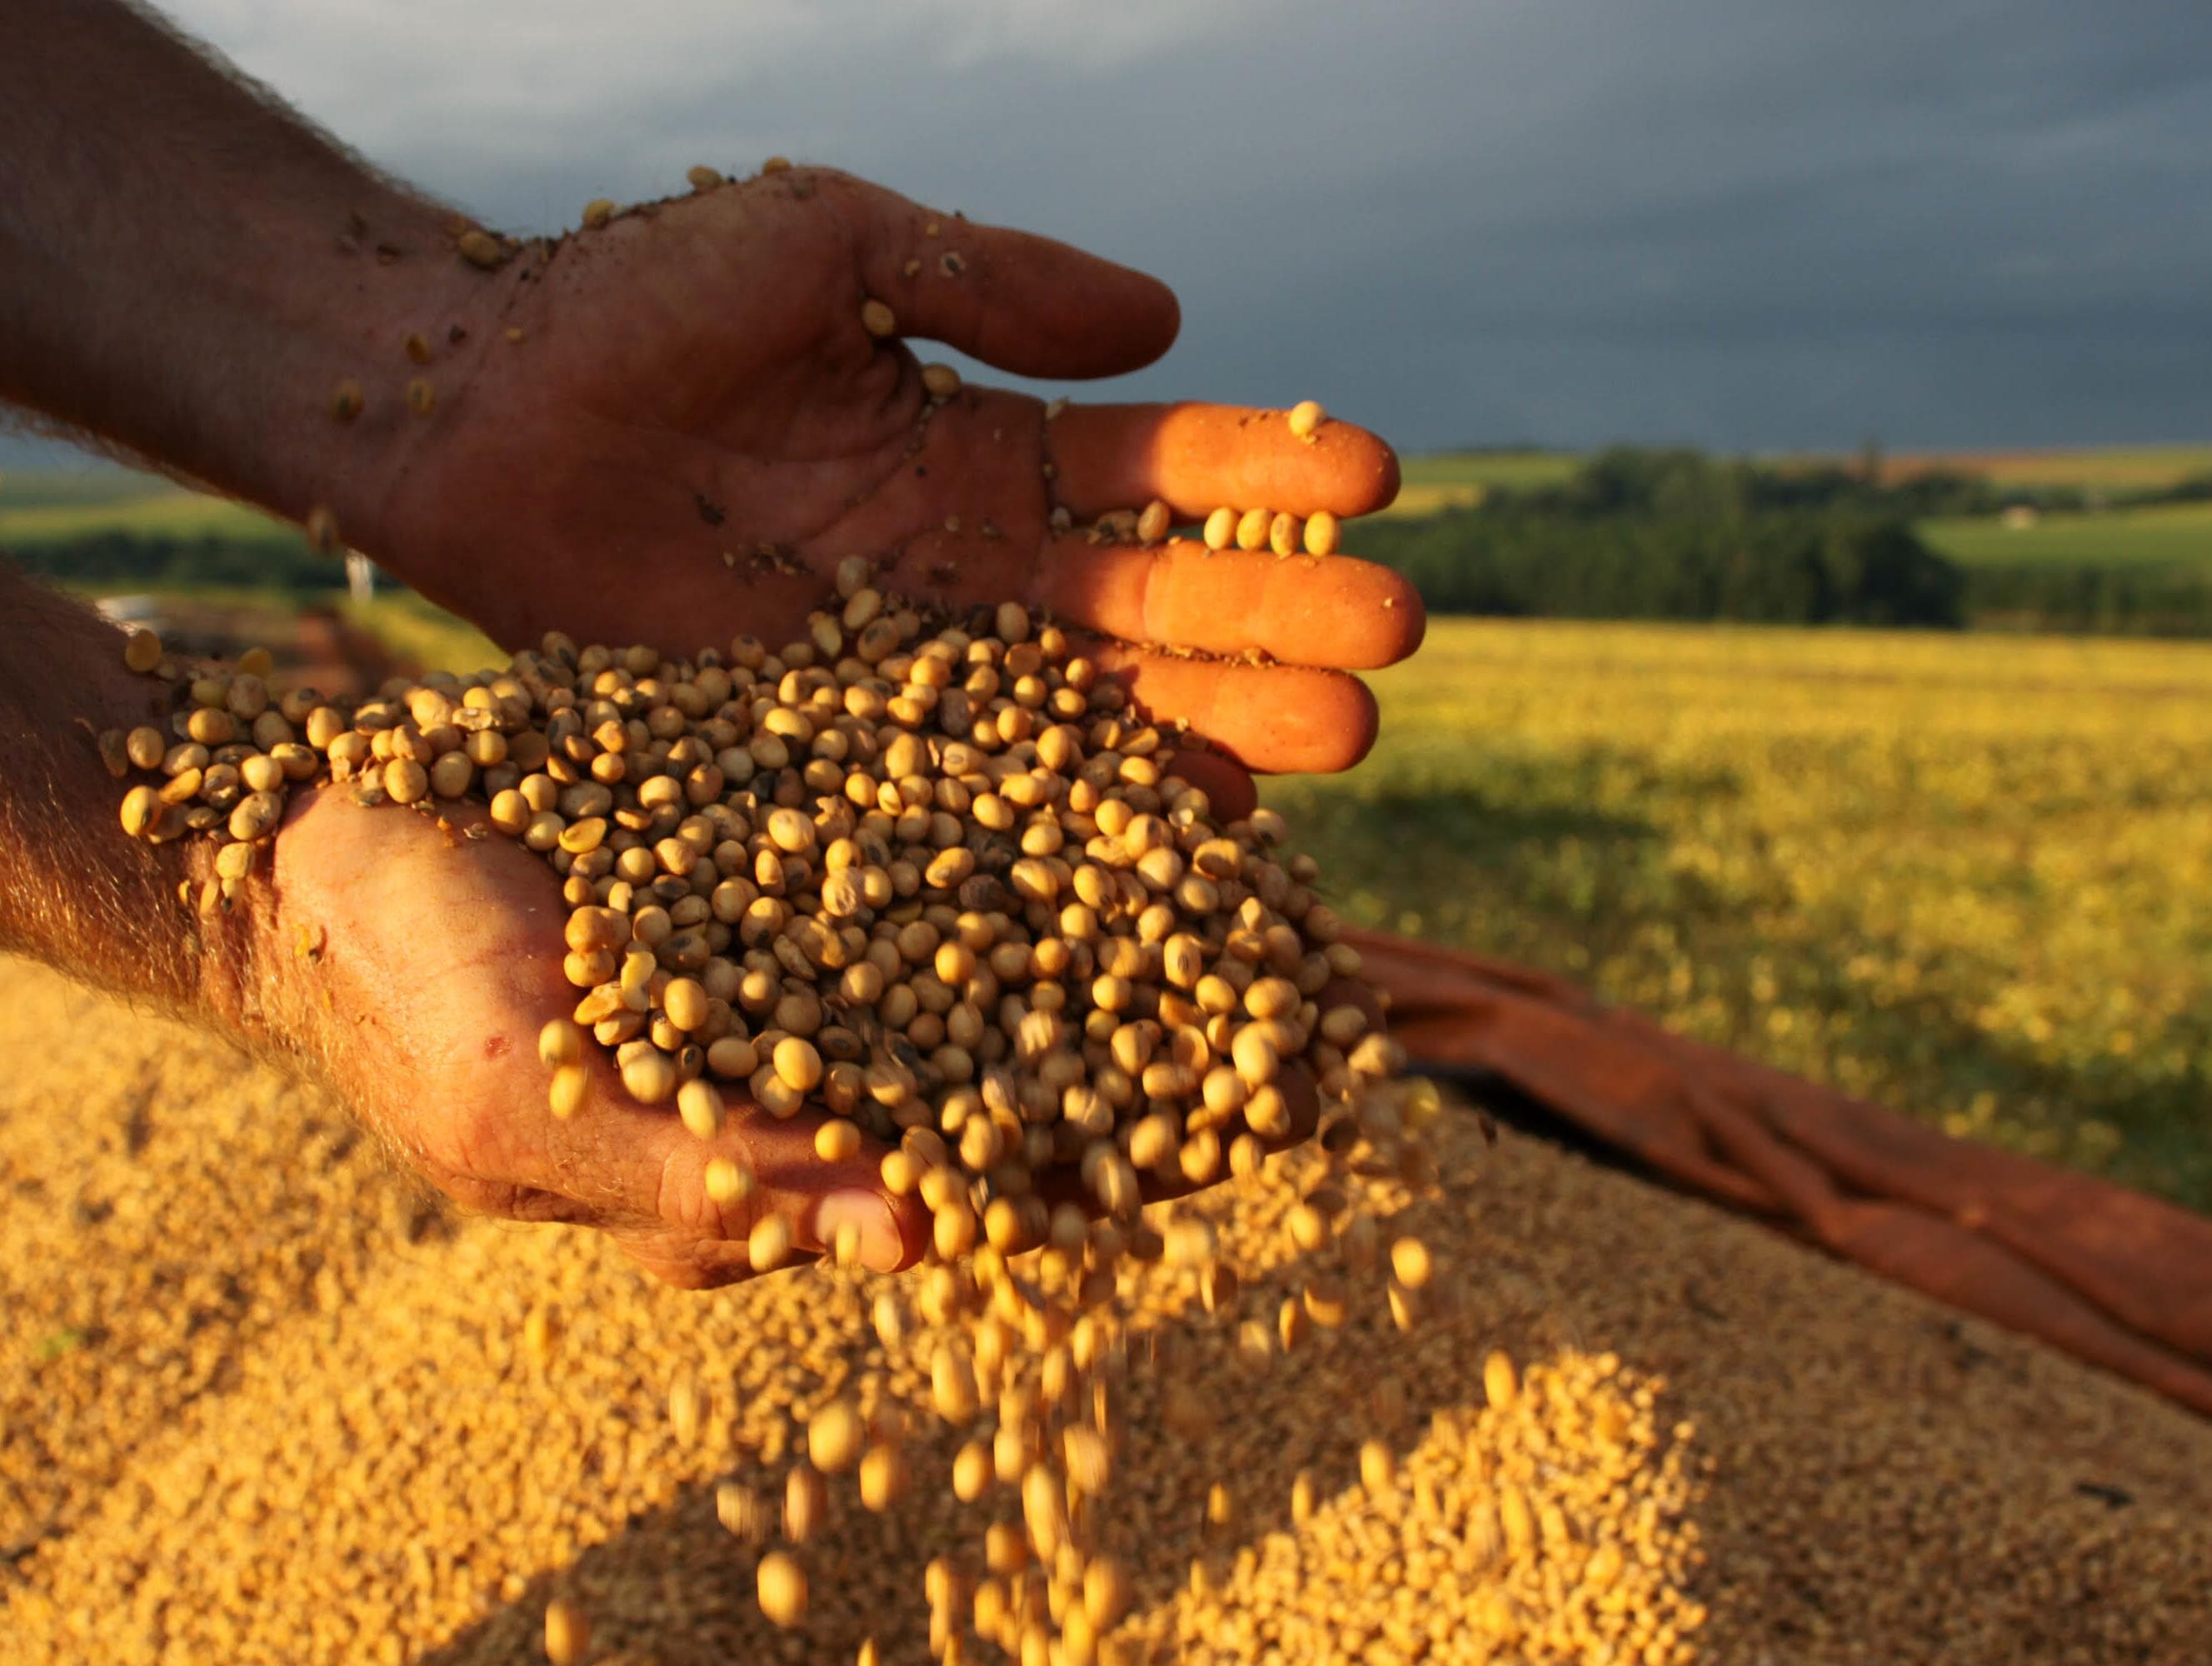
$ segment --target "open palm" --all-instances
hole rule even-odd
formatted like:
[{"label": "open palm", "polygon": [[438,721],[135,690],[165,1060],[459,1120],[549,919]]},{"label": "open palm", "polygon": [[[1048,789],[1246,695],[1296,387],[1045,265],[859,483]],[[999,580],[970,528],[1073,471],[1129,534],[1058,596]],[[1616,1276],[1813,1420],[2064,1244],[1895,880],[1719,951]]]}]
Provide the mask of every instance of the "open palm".
[{"label": "open palm", "polygon": [[[1374,735],[1373,702],[1347,672],[1387,665],[1413,650],[1423,628],[1418,598],[1395,575],[1358,561],[1094,544],[1050,525],[1055,506],[1082,521],[1158,497],[1190,520],[1220,504],[1353,515],[1382,506],[1397,489],[1395,457],[1365,430],[1335,422],[1301,441],[1279,414],[1204,404],[1073,404],[1050,418],[1037,398],[978,386],[934,400],[901,336],[935,338],[1020,375],[1086,378],[1137,368],[1166,350],[1178,325],[1174,297],[1154,280],[1049,240],[954,219],[834,171],[793,170],[633,211],[471,282],[474,324],[428,378],[449,382],[393,503],[380,555],[411,581],[513,646],[549,629],[689,653],[743,631],[773,641],[798,629],[841,558],[877,559],[890,588],[951,602],[1026,600],[1112,640],[1100,653],[1155,716],[1183,719],[1252,769],[1327,771],[1356,762]],[[879,340],[861,321],[870,298],[891,307],[898,334]]]}]

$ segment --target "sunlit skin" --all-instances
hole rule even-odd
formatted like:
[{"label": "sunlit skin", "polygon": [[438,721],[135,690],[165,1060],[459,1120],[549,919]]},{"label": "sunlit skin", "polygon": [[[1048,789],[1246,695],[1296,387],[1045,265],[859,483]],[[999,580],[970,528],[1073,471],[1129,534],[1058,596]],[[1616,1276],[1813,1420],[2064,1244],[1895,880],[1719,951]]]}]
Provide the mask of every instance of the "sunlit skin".
[{"label": "sunlit skin", "polygon": [[[1185,763],[1230,815],[1252,802],[1243,769],[1336,769],[1358,760],[1374,735],[1372,698],[1348,672],[1402,658],[1423,629],[1418,598],[1393,573],[1341,556],[1318,562],[1201,547],[1103,547],[1048,526],[1055,503],[1084,518],[1163,496],[1188,521],[1218,501],[1358,514],[1389,500],[1397,466],[1381,441],[1339,422],[1301,441],[1281,413],[1202,405],[1068,405],[1049,419],[1036,398],[977,386],[933,403],[913,352],[862,327],[863,300],[886,297],[902,331],[933,335],[1017,374],[1074,377],[1136,368],[1164,350],[1176,326],[1174,299],[1156,282],[1057,244],[941,217],[846,175],[801,170],[641,210],[488,276],[455,263],[451,291],[471,323],[422,373],[443,387],[367,540],[400,574],[510,644],[556,628],[683,652],[744,632],[775,644],[802,631],[841,558],[869,555],[884,587],[955,604],[1021,598],[1110,639],[1097,649],[1155,717],[1184,717],[1226,753]],[[763,1209],[786,1217],[803,1252],[827,1249],[842,1219],[860,1224],[869,1262],[902,1265],[927,1241],[927,1211],[882,1190],[875,1146],[836,1165],[814,1156],[811,1116],[781,1122],[740,1104],[723,1140],[702,1144],[665,1111],[631,1104],[602,1060],[586,1110],[565,1123],[537,1114],[546,1080],[530,1040],[574,1000],[550,952],[561,917],[556,883],[540,859],[496,840],[457,843],[409,816],[362,816],[322,800],[295,813],[276,848],[276,940],[307,933],[323,946],[309,973],[329,990],[298,1022],[437,1185],[477,1208],[604,1225],[651,1271],[685,1285],[743,1276],[746,1228]],[[761,1178],[753,1198],[726,1210],[706,1197],[703,1166],[718,1152],[740,1157]],[[1137,642],[1281,663],[1158,657]],[[430,1081],[389,1067],[399,1053],[438,1063]],[[346,1067],[355,1047],[388,1062],[374,1072]],[[900,270],[912,250],[933,255],[913,279]],[[962,257],[957,278],[935,266],[945,250]]]},{"label": "sunlit skin", "polygon": [[[878,1170],[885,1147],[870,1140],[849,1160],[823,1163],[812,1141],[823,1115],[811,1109],[779,1122],[731,1088],[728,1124],[714,1141],[698,1140],[665,1107],[640,1107],[623,1091],[609,1056],[589,1048],[590,1093],[575,1116],[558,1122],[544,1112],[549,1074],[534,1051],[538,1029],[575,1004],[556,951],[567,911],[545,860],[502,836],[468,837],[474,817],[454,816],[451,827],[392,806],[363,812],[340,788],[303,794],[275,848],[274,902],[255,925],[273,1024],[289,1046],[305,1049],[434,1184],[470,1208],[520,1219],[566,1220],[604,1227],[642,1267],[672,1283],[701,1287],[747,1276],[746,1235],[765,1212],[785,1219],[801,1254],[829,1250],[843,1220],[860,1227],[863,1262],[888,1270],[917,1259],[929,1237],[930,1217],[917,1198],[889,1194]],[[757,1188],[744,1202],[719,1207],[706,1194],[705,1165],[717,1154],[733,1158],[757,1175]],[[1293,1108],[1293,1140],[1310,1131],[1319,1105],[1311,1079],[1301,1073],[1283,1084]],[[1380,1017],[1364,990],[1333,985],[1327,1004],[1356,1000]],[[1066,1197],[1079,1191],[1072,1176],[1047,1194]]]},{"label": "sunlit skin", "polygon": [[[1220,506],[1358,516],[1392,500],[1399,468],[1382,441],[1340,421],[1296,435],[1285,413],[1198,404],[1068,404],[979,386],[933,397],[911,343],[942,342],[998,370],[1060,382],[1127,372],[1159,359],[1177,333],[1177,303],[1159,282],[1053,241],[972,223],[829,169],[791,168],[632,208],[557,242],[488,245],[489,230],[361,162],[144,15],[96,0],[21,0],[0,62],[0,400],[290,519],[362,552],[514,648],[547,632],[690,654],[747,633],[775,648],[800,632],[842,559],[869,557],[882,586],[926,603],[1022,602],[1064,623],[1151,716],[1200,738],[1177,764],[1227,819],[1251,807],[1251,772],[1340,770],[1372,744],[1376,706],[1352,672],[1402,660],[1424,629],[1412,587],[1358,560],[1092,545],[1079,530],[1102,514],[1164,500],[1186,526]],[[235,952],[205,955],[173,898],[204,877],[204,849],[132,846],[115,820],[115,786],[88,748],[58,751],[54,736],[162,720],[159,690],[116,666],[112,634],[34,587],[0,574],[12,634],[0,675],[0,941],[116,987],[178,1002],[267,1048],[313,1060],[434,1183],[471,1207],[605,1225],[653,1270],[690,1284],[732,1276],[740,1226],[703,1195],[705,1152],[668,1113],[628,1105],[606,1076],[577,1118],[554,1125],[531,1041],[562,1006],[556,877],[525,851],[319,798],[298,805],[222,935]],[[841,1208],[858,1210],[868,1257],[886,1264],[913,1254],[915,1223],[872,1192],[871,1153],[825,1169],[794,1124],[769,1127],[740,1106],[726,1138],[762,1174],[753,1207],[786,1216],[802,1250],[823,1244]],[[891,310],[888,331],[862,325],[871,300]]]}]

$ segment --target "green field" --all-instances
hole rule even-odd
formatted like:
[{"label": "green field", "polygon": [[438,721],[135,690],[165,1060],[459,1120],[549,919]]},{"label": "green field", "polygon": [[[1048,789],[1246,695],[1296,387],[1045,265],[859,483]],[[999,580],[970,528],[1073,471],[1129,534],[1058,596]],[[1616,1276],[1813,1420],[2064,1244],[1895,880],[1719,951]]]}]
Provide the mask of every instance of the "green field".
[{"label": "green field", "polygon": [[179,491],[174,483],[155,475],[112,468],[91,467],[71,470],[0,470],[0,513],[15,509],[55,507],[88,507],[119,503],[140,498]]},{"label": "green field", "polygon": [[2159,505],[2094,514],[2045,514],[2031,526],[2014,528],[1992,517],[1942,519],[1921,522],[1918,530],[1932,549],[1963,565],[2038,563],[2081,566],[2212,568],[2212,502]]},{"label": "green field", "polygon": [[2212,1207],[2212,646],[2008,637],[1442,621],[1413,664],[1377,676],[1384,736],[1370,763],[1345,778],[1276,783],[1270,791],[1339,882],[1338,902],[1352,918],[1541,965],[1655,1012],[1673,1027],[1972,1135]]},{"label": "green field", "polygon": [[338,605],[346,618],[374,633],[401,661],[421,666],[423,670],[442,670],[464,674],[507,663],[507,656],[479,631],[458,617],[411,593],[380,595],[365,604],[348,600]]},{"label": "green field", "polygon": [[[2060,565],[2099,565],[2212,570],[2212,502],[2114,508],[2097,514],[2045,514],[2032,527],[2012,529],[1995,516],[1939,519],[1920,522],[1917,529],[1933,549],[1965,566],[2044,562]],[[2212,473],[2212,445],[2024,453],[1929,453],[1891,459],[1893,476],[1934,467],[1984,473],[1996,485],[2146,490],[2166,488],[2196,475]],[[1411,516],[1480,502],[1488,492],[1558,485],[1571,477],[1580,459],[1565,451],[1436,454],[1403,459],[1403,489],[1388,514]],[[1814,458],[1771,460],[1840,463],[1849,459]]]},{"label": "green field", "polygon": [[179,536],[226,535],[251,539],[296,534],[288,524],[234,501],[194,491],[150,477],[94,475],[74,477],[58,474],[0,477],[0,548],[26,548],[112,532]]},{"label": "green field", "polygon": [[[1908,452],[1884,457],[1881,472],[1884,482],[1893,484],[1929,471],[1981,476],[1999,488],[2097,489],[2118,496],[2169,488],[2186,479],[2212,473],[2212,444],[2196,443],[2122,447],[2005,450]],[[1757,459],[1777,469],[1814,466],[1856,468],[1862,459],[1855,453],[1767,453]]]},{"label": "green field", "polygon": [[[2050,450],[1916,453],[1888,458],[1884,476],[1893,481],[1934,470],[1978,475],[2001,488],[2074,488],[2109,491],[2118,496],[2168,488],[2192,477],[2212,474],[2212,444]],[[1581,459],[1572,451],[1530,450],[1431,453],[1402,459],[1404,489],[1391,514],[1423,514],[1479,501],[1486,490],[1522,489],[1559,484],[1571,476]],[[1849,455],[1777,454],[1759,459],[1777,468],[1803,465],[1854,466],[1858,459]]]}]

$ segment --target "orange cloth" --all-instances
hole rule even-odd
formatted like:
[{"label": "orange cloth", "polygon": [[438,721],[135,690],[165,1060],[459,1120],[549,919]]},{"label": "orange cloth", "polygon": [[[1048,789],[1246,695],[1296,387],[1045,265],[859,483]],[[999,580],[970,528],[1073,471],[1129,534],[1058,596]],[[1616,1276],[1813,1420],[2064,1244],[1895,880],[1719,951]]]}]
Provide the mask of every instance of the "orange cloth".
[{"label": "orange cloth", "polygon": [[1667,1031],[1650,1019],[1539,972],[1381,933],[1347,932],[1372,980],[1391,994],[1390,1029],[1415,1061],[1490,1070],[1586,1133],[1683,1188],[1799,1233],[1835,1253],[1957,1307],[2030,1335],[2212,1416],[2212,1220],[2142,1194],[1993,1148],[1954,1140],[1895,1113]]}]

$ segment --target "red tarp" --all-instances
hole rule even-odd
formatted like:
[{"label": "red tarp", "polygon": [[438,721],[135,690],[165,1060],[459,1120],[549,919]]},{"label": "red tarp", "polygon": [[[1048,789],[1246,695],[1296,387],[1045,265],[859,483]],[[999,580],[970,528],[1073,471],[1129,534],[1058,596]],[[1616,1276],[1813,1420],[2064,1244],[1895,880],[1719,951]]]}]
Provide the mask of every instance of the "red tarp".
[{"label": "red tarp", "polygon": [[1539,972],[1381,933],[1348,932],[1372,980],[1391,995],[1390,1030],[1415,1060],[1489,1070],[1601,1142],[1686,1189],[1789,1229],[1838,1254],[1957,1307],[2030,1335],[2212,1416],[2212,1220],[2129,1189],[1980,1145],[1955,1140],[1893,1112],[1666,1031],[1650,1019]]}]

